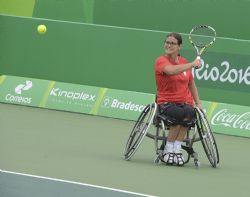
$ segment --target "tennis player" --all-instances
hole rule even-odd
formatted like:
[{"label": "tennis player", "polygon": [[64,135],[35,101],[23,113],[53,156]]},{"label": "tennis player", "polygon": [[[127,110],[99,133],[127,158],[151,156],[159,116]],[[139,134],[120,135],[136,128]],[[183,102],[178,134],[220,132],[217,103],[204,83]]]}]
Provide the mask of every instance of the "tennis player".
[{"label": "tennis player", "polygon": [[166,36],[164,44],[165,54],[158,57],[155,62],[155,75],[157,90],[157,101],[156,101],[160,108],[159,112],[170,125],[169,135],[168,133],[167,142],[164,151],[164,160],[167,164],[172,165],[174,164],[180,166],[184,166],[184,159],[181,150],[181,145],[190,126],[194,125],[194,117],[195,113],[194,108],[194,104],[201,109],[201,104],[195,83],[192,74],[191,70],[194,66],[199,68],[201,64],[200,60],[196,59],[193,62],[189,63],[184,57],[180,56],[180,52],[182,45],[182,36],[178,33],[171,33]]}]

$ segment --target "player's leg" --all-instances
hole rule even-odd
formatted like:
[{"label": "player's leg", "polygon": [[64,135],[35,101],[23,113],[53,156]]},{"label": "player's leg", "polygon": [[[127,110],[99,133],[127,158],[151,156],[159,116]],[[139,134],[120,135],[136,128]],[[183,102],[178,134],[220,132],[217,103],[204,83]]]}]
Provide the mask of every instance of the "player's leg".
[{"label": "player's leg", "polygon": [[175,140],[173,145],[174,159],[174,163],[179,166],[183,166],[185,162],[184,163],[184,158],[181,151],[181,147],[182,143],[186,136],[188,129],[188,127],[180,126],[180,128],[177,136]]},{"label": "player's leg", "polygon": [[179,125],[175,125],[177,126],[171,126],[169,130],[168,137],[167,135],[167,140],[164,151],[164,160],[166,163],[171,165],[174,164],[174,144],[175,140],[177,137],[179,130],[181,126]]},{"label": "player's leg", "polygon": [[181,125],[178,123],[183,119],[184,111],[181,107],[180,107],[175,104],[168,104],[164,106],[163,107],[162,113],[167,117],[166,122],[171,122],[170,128],[169,131],[167,138],[167,142],[164,151],[164,160],[166,163],[171,165],[174,164],[174,155],[175,157],[174,150],[174,143],[176,139],[179,134],[180,129]]},{"label": "player's leg", "polygon": [[180,126],[178,134],[174,142],[174,152],[175,156],[174,160],[176,165],[181,166],[183,166],[185,162],[181,151],[181,147],[182,143],[186,136],[187,132],[189,128],[188,124],[189,125],[191,125],[195,115],[195,111],[193,107],[189,105],[182,105],[181,108],[182,108],[184,113],[183,118],[183,122],[182,126]]}]

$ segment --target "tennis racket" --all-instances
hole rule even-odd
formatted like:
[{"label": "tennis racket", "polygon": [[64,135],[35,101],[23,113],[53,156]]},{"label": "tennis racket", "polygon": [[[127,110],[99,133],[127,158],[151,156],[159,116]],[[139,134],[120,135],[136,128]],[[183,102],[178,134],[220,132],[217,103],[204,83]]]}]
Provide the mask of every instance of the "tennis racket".
[{"label": "tennis racket", "polygon": [[215,29],[210,26],[206,25],[200,25],[192,28],[191,32],[190,30],[189,39],[190,43],[193,45],[197,52],[197,59],[200,59],[202,54],[206,48],[210,47],[215,41],[216,37],[216,33]]}]

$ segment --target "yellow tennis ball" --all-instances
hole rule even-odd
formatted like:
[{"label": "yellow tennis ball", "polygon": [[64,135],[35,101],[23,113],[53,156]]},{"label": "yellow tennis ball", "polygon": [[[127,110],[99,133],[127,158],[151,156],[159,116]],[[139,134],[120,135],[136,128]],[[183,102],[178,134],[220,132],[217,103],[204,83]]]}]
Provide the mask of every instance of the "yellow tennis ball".
[{"label": "yellow tennis ball", "polygon": [[47,29],[45,25],[39,25],[37,28],[38,33],[42,34],[46,33]]}]

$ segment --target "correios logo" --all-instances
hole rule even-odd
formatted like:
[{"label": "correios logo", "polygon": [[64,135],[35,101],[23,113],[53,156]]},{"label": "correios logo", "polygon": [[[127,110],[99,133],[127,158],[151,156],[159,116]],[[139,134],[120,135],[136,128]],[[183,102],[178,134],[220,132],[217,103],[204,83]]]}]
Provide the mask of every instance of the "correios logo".
[{"label": "correios logo", "polygon": [[145,105],[138,104],[131,101],[124,101],[117,99],[119,98],[115,98],[109,97],[108,96],[104,98],[102,102],[102,108],[113,108],[117,109],[133,111],[138,112],[144,111],[143,110],[145,107]]},{"label": "correios logo", "polygon": [[26,80],[25,83],[18,84],[15,88],[15,94],[19,94],[17,95],[10,94],[10,93],[5,96],[5,100],[12,103],[26,104],[30,104],[32,100],[32,98],[28,97],[21,96],[22,93],[31,89],[33,84],[32,85],[32,81],[28,80]]},{"label": "correios logo", "polygon": [[32,86],[32,81],[28,81],[28,79],[25,84],[19,84],[15,89],[15,93],[20,94],[23,92],[21,91],[29,90]]}]

